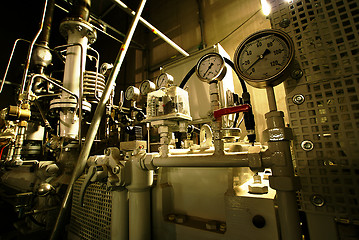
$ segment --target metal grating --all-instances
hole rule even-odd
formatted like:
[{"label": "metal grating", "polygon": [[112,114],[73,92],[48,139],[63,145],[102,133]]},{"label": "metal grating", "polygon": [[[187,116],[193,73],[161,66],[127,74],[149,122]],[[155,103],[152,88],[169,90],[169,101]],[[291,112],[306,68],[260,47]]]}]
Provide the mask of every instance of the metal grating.
[{"label": "metal grating", "polygon": [[[359,101],[358,97],[359,91],[359,2],[355,0],[304,0],[287,2],[282,0],[272,0],[271,4],[273,13],[270,17],[272,27],[283,30],[291,36],[295,44],[296,52],[296,58],[304,74],[302,78],[298,80],[289,78],[285,83],[287,98],[287,106],[290,123],[295,135],[294,148],[294,155],[297,171],[302,183],[300,198],[301,207],[304,211],[328,214],[340,218],[359,219]],[[305,151],[300,144],[307,139],[315,144],[313,150]],[[306,100],[301,104],[295,104],[292,99],[297,94],[303,95]],[[324,205],[318,204],[317,199],[324,200]]]},{"label": "metal grating", "polygon": [[106,189],[106,184],[96,182],[88,186],[84,196],[84,207],[80,206],[80,200],[79,195],[82,183],[84,180],[84,175],[75,182],[73,190],[73,198],[69,231],[82,239],[91,240],[107,240],[111,239],[111,219],[112,197],[112,193]]}]

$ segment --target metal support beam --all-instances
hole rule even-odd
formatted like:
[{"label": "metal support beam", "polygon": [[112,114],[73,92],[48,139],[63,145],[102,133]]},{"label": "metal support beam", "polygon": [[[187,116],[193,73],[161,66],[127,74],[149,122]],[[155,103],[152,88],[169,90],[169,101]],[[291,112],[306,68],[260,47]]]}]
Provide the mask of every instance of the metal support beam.
[{"label": "metal support beam", "polygon": [[[149,29],[155,34],[157,35],[175,49],[183,55],[187,57],[189,54],[175,43],[165,35],[147,21],[141,17],[140,16],[140,21],[143,25]],[[129,7],[119,0],[112,0],[116,3],[129,14],[131,15],[135,15],[137,13],[132,10]]]}]

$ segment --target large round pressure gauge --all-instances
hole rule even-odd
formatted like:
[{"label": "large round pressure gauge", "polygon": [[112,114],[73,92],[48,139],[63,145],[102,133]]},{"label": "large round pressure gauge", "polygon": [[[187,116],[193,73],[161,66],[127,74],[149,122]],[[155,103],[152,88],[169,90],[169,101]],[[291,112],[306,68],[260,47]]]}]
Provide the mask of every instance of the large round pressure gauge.
[{"label": "large round pressure gauge", "polygon": [[129,86],[126,90],[125,92],[125,96],[126,100],[132,101],[136,101],[140,95],[140,90],[137,88],[133,86]]},{"label": "large round pressure gauge", "polygon": [[274,86],[284,81],[290,72],[290,66],[292,65],[294,57],[294,45],[292,40],[285,32],[277,30],[267,29],[255,33],[246,38],[238,47],[235,52],[234,61],[235,68],[240,77],[244,79],[250,85],[261,88],[268,86]]},{"label": "large round pressure gauge", "polygon": [[222,80],[226,73],[226,69],[225,62],[223,58],[220,54],[212,52],[207,54],[200,58],[196,66],[196,73],[199,79],[205,82],[219,81]]}]

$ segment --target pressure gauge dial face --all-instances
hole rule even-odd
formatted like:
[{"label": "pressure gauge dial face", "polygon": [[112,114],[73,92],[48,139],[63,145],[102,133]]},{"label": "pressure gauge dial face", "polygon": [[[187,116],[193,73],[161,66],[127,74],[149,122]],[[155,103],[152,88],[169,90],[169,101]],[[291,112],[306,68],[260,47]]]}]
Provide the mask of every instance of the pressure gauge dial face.
[{"label": "pressure gauge dial face", "polygon": [[200,59],[197,64],[196,69],[196,73],[200,80],[204,81],[205,82],[209,82],[222,80],[226,73],[226,69],[224,60],[222,56],[220,54],[216,53],[209,53],[200,58]]},{"label": "pressure gauge dial face", "polygon": [[142,82],[140,86],[140,91],[141,95],[145,95],[144,96],[148,94],[148,93],[156,90],[156,86],[155,83],[154,83],[149,80],[146,80]]},{"label": "pressure gauge dial face", "polygon": [[235,53],[234,60],[235,68],[241,77],[251,85],[257,87],[274,86],[285,80],[289,73],[290,67],[293,61],[294,55],[294,47],[293,42],[287,34],[281,31],[269,29],[271,30],[262,30],[251,35],[242,42],[238,47]]},{"label": "pressure gauge dial face", "polygon": [[130,101],[133,100],[131,101],[136,101],[138,98],[140,94],[140,90],[137,88],[133,86],[129,86],[126,90],[125,94],[125,98]]},{"label": "pressure gauge dial face", "polygon": [[174,81],[172,76],[166,73],[163,73],[159,75],[156,81],[156,84],[158,88],[167,87],[168,87],[173,84],[173,80]]}]

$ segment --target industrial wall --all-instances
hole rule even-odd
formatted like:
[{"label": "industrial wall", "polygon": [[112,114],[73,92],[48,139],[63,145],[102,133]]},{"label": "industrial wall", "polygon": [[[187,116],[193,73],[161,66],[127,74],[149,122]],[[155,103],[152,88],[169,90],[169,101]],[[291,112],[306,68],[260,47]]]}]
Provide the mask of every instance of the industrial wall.
[{"label": "industrial wall", "polygon": [[[201,49],[204,45],[208,47],[219,42],[229,55],[233,58],[237,46],[249,35],[262,29],[271,28],[270,21],[263,15],[260,1],[248,1],[242,0],[238,1],[226,0],[195,0],[172,1],[158,0],[150,3],[150,9],[149,16],[150,22],[180,46],[191,54]],[[157,76],[160,67],[170,62],[182,57],[179,53],[161,39],[151,33],[149,43],[149,65],[150,75],[153,79]],[[261,140],[261,133],[265,128],[264,114],[269,110],[266,97],[265,90],[261,89],[255,89],[248,85],[249,92],[252,96],[252,102],[257,125],[258,140]],[[282,84],[274,88],[275,89],[279,110],[286,111],[284,89]],[[234,73],[235,79],[235,92],[241,94],[240,84]]]}]

